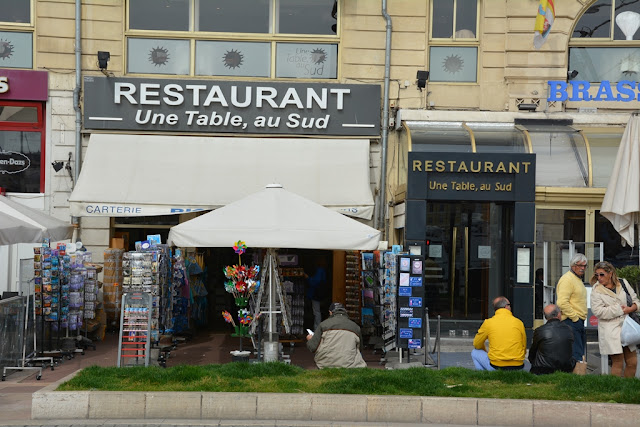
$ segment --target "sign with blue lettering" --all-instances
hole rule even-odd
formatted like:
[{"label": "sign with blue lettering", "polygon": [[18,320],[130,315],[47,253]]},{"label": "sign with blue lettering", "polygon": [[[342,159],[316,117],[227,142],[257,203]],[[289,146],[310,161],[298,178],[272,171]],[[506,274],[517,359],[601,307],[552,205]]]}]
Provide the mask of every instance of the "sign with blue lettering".
[{"label": "sign with blue lettering", "polygon": [[399,333],[400,338],[409,339],[409,338],[413,338],[413,329],[407,328],[400,328]]},{"label": "sign with blue lettering", "polygon": [[409,318],[409,327],[412,328],[421,328],[422,326],[422,319],[420,318]]},{"label": "sign with blue lettering", "polygon": [[422,340],[420,339],[410,339],[409,338],[407,347],[410,349],[416,348],[422,348]]},{"label": "sign with blue lettering", "polygon": [[637,100],[640,101],[640,83],[634,81],[622,80],[614,84],[606,80],[599,83],[598,89],[595,95],[590,94],[589,91],[592,87],[591,83],[587,81],[574,80],[570,81],[553,81],[548,81],[549,89],[549,94],[547,101],[551,102],[558,101],[590,101],[629,102]]},{"label": "sign with blue lettering", "polygon": [[409,299],[409,306],[412,307],[422,307],[422,298],[418,297],[413,297]]},{"label": "sign with blue lettering", "polygon": [[408,297],[412,296],[412,291],[411,287],[406,287],[402,286],[400,287],[398,292],[399,296],[403,296]]}]

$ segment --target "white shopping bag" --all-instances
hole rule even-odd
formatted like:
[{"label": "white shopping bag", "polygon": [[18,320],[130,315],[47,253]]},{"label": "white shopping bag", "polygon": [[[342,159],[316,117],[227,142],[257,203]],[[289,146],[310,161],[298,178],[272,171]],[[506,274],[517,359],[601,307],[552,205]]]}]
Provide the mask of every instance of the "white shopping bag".
[{"label": "white shopping bag", "polygon": [[621,332],[621,342],[622,346],[636,345],[640,344],[640,325],[633,320],[627,315],[624,321]]}]

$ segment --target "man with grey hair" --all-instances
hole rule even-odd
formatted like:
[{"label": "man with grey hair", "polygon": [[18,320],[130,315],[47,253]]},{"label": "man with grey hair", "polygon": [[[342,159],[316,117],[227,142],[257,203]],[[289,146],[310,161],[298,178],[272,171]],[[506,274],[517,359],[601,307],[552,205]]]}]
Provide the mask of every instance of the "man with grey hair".
[{"label": "man with grey hair", "polygon": [[[474,350],[470,353],[476,369],[492,371],[497,369],[504,370],[523,370],[526,347],[526,337],[523,322],[514,316],[511,311],[511,305],[508,299],[502,295],[493,300],[493,307],[496,313],[493,317],[485,320],[479,329],[473,341]],[[489,342],[489,352],[486,351],[485,342],[488,338]]]},{"label": "man with grey hair", "polygon": [[561,321],[561,310],[556,304],[549,304],[544,309],[544,316],[547,321],[544,325],[536,328],[534,332],[532,345],[530,349],[528,358],[531,363],[531,368],[530,372],[536,374],[549,374],[556,371],[571,372],[573,371],[576,361],[572,356],[574,336],[570,327]]},{"label": "man with grey hair", "polygon": [[572,257],[570,264],[570,270],[563,275],[559,280],[556,287],[556,303],[562,312],[561,320],[572,329],[574,338],[572,356],[578,363],[583,363],[583,357],[585,353],[586,333],[584,323],[587,316],[587,292],[582,279],[584,275],[587,264],[587,259],[584,254],[578,253]]}]

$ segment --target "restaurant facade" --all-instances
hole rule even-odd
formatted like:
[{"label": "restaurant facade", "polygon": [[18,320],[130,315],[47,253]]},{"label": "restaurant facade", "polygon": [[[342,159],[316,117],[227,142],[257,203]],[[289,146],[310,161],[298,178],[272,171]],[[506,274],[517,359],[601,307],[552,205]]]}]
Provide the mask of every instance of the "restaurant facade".
[{"label": "restaurant facade", "polygon": [[[10,62],[17,54],[0,59],[0,72],[48,72],[48,98],[42,104],[44,181],[34,191],[7,187],[10,198],[40,198],[43,211],[78,224],[78,236],[100,263],[101,251],[111,245],[111,238],[127,236],[129,246],[149,234],[166,234],[172,226],[278,181],[287,189],[382,230],[385,241],[426,258],[427,305],[431,314],[473,323],[492,315],[490,303],[495,296],[506,294],[529,329],[541,318],[541,304],[553,298],[552,287],[567,267],[570,254],[583,251],[592,260],[606,259],[619,266],[638,263],[637,253],[624,246],[609,222],[599,212],[624,130],[631,114],[639,108],[637,51],[640,35],[615,23],[621,12],[640,13],[640,7],[612,1],[569,0],[557,2],[552,30],[539,50],[533,44],[538,1],[493,0],[405,2],[333,0],[315,2],[264,0],[247,9],[243,2],[180,0],[158,3],[145,1],[51,2],[24,0],[0,24],[0,39],[15,52],[29,50],[31,62]],[[333,291],[339,297],[346,278],[334,253]],[[15,278],[6,278],[5,287],[13,286]],[[5,260],[16,257],[0,251]],[[61,161],[62,169],[49,167]],[[79,35],[80,52],[74,48]]]}]

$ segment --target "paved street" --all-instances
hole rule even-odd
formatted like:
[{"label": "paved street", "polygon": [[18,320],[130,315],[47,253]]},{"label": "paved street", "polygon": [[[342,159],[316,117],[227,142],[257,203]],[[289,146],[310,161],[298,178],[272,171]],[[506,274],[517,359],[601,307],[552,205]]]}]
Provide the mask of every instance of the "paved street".
[{"label": "paved street", "polygon": [[[443,426],[443,424],[385,423],[364,423],[352,422],[346,423],[331,421],[321,422],[323,421],[298,421],[294,422],[288,421],[266,420],[247,421],[245,420],[220,420],[202,421],[195,423],[191,420],[88,420],[78,423],[78,420],[57,420],[53,421],[49,421],[29,423],[4,423],[0,422],[0,426],[19,426],[32,427],[36,426],[49,427],[93,427],[97,426],[106,427],[155,426],[170,427],[174,426],[185,427],[213,426],[236,427],[253,427],[260,426],[289,427],[325,427],[329,426],[336,427],[390,427],[395,426],[399,427],[430,426],[434,427]],[[449,425],[447,427],[462,427],[461,425]]]}]

